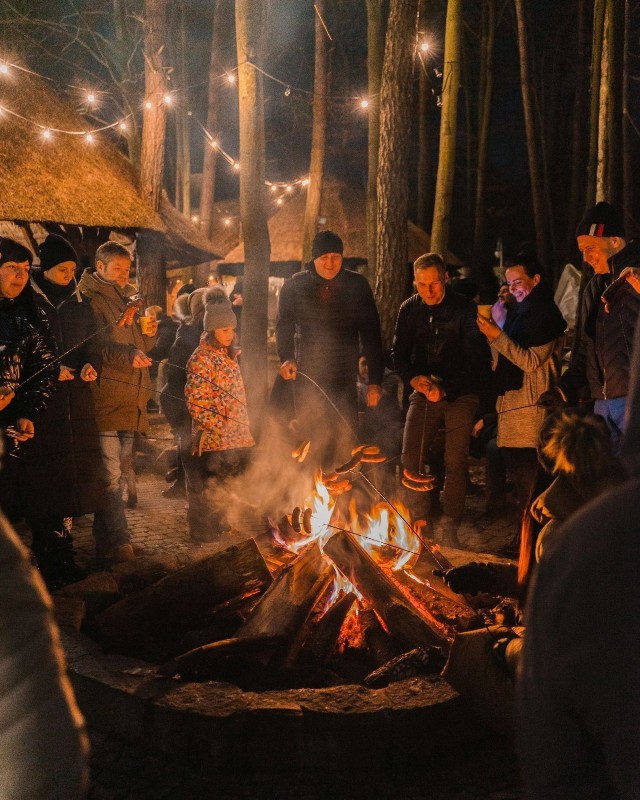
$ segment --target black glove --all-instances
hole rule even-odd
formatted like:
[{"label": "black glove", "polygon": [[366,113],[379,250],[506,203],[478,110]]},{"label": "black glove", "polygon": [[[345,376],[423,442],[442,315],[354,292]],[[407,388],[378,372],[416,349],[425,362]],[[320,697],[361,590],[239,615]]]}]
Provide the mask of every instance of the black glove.
[{"label": "black glove", "polygon": [[475,595],[479,592],[491,592],[496,586],[496,569],[491,563],[470,562],[469,564],[444,570],[434,570],[433,575],[440,577],[455,593]]},{"label": "black glove", "polygon": [[552,411],[566,404],[562,395],[558,389],[553,389],[544,392],[540,395],[537,401],[537,405]]}]

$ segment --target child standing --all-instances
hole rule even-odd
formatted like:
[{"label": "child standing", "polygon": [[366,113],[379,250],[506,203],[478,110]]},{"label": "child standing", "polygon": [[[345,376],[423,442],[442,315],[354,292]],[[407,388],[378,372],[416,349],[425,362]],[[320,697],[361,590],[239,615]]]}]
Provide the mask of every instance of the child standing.
[{"label": "child standing", "polygon": [[227,527],[226,515],[221,503],[216,501],[217,489],[226,478],[240,473],[247,463],[250,448],[256,445],[250,431],[245,391],[239,366],[231,347],[235,337],[236,318],[229,300],[221,287],[214,286],[205,293],[204,331],[198,346],[188,362],[185,397],[192,420],[193,452],[198,458],[200,468],[187,478],[188,518],[190,537],[198,542],[215,541]]}]

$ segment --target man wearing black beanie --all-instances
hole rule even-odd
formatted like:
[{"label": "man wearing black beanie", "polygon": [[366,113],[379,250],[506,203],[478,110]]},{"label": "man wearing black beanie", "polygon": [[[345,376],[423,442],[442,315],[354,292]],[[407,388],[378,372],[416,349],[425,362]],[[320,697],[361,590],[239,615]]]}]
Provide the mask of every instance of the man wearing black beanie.
[{"label": "man wearing black beanie", "polygon": [[365,277],[343,267],[343,241],[333,231],[320,231],[312,242],[312,259],[305,270],[296,274],[284,284],[280,294],[276,327],[276,346],[281,361],[280,376],[286,381],[294,380],[294,404],[300,435],[312,441],[312,450],[320,463],[328,467],[349,453],[357,426],[357,386],[358,360],[361,353],[367,358],[370,380],[367,398],[368,405],[376,406],[380,398],[383,366],[379,317],[371,289]]},{"label": "man wearing black beanie", "polygon": [[640,297],[621,273],[627,268],[640,265],[640,242],[626,241],[622,214],[618,208],[602,200],[586,212],[576,231],[577,243],[586,263],[594,269],[595,273],[584,290],[579,318],[580,329],[576,331],[576,343],[572,352],[569,367],[559,380],[555,388],[542,394],[538,404],[551,408],[567,403],[574,404],[584,397],[585,389],[594,404],[594,412],[604,417],[613,439],[615,449],[619,453],[626,408],[633,337],[640,311]]}]

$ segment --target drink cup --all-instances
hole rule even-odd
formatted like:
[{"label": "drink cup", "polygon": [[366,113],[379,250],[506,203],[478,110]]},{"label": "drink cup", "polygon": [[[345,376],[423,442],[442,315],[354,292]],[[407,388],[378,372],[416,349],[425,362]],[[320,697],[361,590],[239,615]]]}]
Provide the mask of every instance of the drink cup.
[{"label": "drink cup", "polygon": [[477,308],[478,314],[488,320],[492,319],[491,318],[492,304],[479,304]]},{"label": "drink cup", "polygon": [[154,320],[153,316],[145,315],[139,316],[139,320],[141,331],[143,335],[150,335]]}]

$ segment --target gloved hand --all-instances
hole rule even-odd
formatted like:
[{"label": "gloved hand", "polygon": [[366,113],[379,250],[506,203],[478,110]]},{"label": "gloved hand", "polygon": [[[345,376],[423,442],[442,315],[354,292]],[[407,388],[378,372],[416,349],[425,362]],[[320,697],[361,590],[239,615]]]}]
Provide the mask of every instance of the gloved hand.
[{"label": "gloved hand", "polygon": [[492,564],[484,562],[470,562],[469,564],[444,570],[433,570],[434,575],[441,578],[455,593],[475,595],[479,592],[491,592],[496,584],[496,570]]},{"label": "gloved hand", "polygon": [[538,406],[552,411],[566,404],[561,392],[557,389],[553,389],[544,392],[540,395],[537,401]]}]

